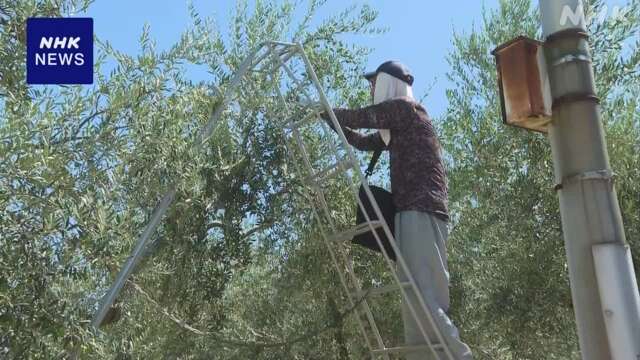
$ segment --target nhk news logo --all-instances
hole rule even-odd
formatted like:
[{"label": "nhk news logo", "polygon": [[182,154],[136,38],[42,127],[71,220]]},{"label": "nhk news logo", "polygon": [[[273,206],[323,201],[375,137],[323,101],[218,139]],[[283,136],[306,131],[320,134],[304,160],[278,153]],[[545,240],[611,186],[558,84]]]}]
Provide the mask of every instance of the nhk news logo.
[{"label": "nhk news logo", "polygon": [[28,18],[27,23],[27,84],[93,84],[93,18]]}]

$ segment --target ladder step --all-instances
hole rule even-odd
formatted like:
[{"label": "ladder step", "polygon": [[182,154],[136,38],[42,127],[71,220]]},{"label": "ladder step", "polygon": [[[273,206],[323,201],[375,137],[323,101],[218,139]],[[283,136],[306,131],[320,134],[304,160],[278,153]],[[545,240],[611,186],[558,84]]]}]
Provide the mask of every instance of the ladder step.
[{"label": "ladder step", "polygon": [[349,230],[331,235],[329,240],[341,242],[352,240],[351,239],[355,236],[363,234],[371,231],[371,227],[376,228],[382,227],[382,222],[377,220],[373,220],[375,221],[366,222],[359,224],[355,227]]},{"label": "ladder step", "polygon": [[320,171],[307,179],[307,184],[313,187],[317,187],[321,185],[325,181],[335,177],[342,173],[347,171],[353,167],[353,164],[349,158],[345,158],[325,169]]},{"label": "ladder step", "polygon": [[[373,296],[377,296],[396,291],[400,291],[400,286],[397,284],[391,284],[379,287],[374,287],[367,290],[363,290],[351,294],[355,296],[359,297],[363,296],[368,293],[368,295]],[[399,285],[406,288],[410,287],[411,283],[409,282],[403,282]]]},{"label": "ladder step", "polygon": [[[297,100],[296,105],[303,109],[312,111],[311,115],[316,117],[320,120],[320,114],[324,109],[324,108],[323,104],[319,101],[308,100],[304,100],[302,101],[298,101]],[[297,87],[294,91],[298,91]]]},{"label": "ladder step", "polygon": [[[390,354],[401,354],[410,352],[419,351],[423,350],[430,351],[429,345],[406,345],[408,346],[391,347],[393,348],[376,349],[371,352],[375,355]],[[445,347],[441,344],[433,344],[432,347],[436,350],[441,350]]]}]

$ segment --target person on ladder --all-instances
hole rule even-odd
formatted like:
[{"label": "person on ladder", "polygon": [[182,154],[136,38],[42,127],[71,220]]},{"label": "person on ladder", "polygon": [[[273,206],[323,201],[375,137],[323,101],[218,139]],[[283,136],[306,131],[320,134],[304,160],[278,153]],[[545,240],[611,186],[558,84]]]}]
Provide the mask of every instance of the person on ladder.
[{"label": "person on ladder", "polygon": [[[363,75],[370,82],[373,105],[359,109],[332,109],[349,143],[358,150],[367,151],[388,150],[390,154],[391,191],[396,208],[395,221],[395,236],[401,253],[418,286],[447,345],[456,359],[473,359],[468,346],[460,340],[458,330],[447,315],[450,303],[449,294],[449,277],[446,246],[448,234],[447,180],[438,140],[432,123],[424,107],[413,99],[412,86],[414,79],[407,67],[397,61],[387,61],[379,66],[376,71]],[[406,304],[403,300],[402,309],[406,345],[418,345],[426,343]],[[408,360],[431,359],[432,353],[423,351],[406,355]],[[422,320],[432,342],[439,343],[426,317],[421,315]],[[414,295],[409,291],[409,300],[420,316],[422,311]],[[371,135],[362,135],[352,129],[371,128],[379,130]],[[333,129],[332,122],[327,113],[321,113],[323,117]],[[398,275],[402,282],[408,279],[399,268]]]}]

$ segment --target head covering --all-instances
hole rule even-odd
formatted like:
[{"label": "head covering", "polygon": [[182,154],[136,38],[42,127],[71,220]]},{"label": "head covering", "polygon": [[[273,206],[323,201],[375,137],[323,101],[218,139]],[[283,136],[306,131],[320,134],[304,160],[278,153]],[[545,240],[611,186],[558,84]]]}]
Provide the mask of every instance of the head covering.
[{"label": "head covering", "polygon": [[[405,96],[413,99],[413,94],[412,87],[408,83],[388,74],[384,72],[377,74],[375,86],[373,103],[376,104],[395,98]],[[387,129],[380,129],[379,132],[384,142],[388,145],[390,141],[390,131]]]},{"label": "head covering", "polygon": [[364,77],[368,80],[370,80],[380,73],[385,73],[390,75],[406,83],[410,86],[412,86],[414,79],[409,69],[405,65],[398,61],[389,60],[383,63],[378,67],[375,71],[364,74]]}]

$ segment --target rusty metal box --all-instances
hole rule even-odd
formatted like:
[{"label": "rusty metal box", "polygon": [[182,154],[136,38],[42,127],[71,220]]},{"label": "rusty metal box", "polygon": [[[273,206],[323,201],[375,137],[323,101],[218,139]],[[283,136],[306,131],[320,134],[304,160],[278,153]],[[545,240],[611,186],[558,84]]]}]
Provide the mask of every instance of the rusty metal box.
[{"label": "rusty metal box", "polygon": [[544,55],[544,43],[524,36],[519,37],[496,48],[492,53],[495,57],[498,74],[503,120],[506,124],[545,133],[551,120],[551,97],[548,77]]}]

